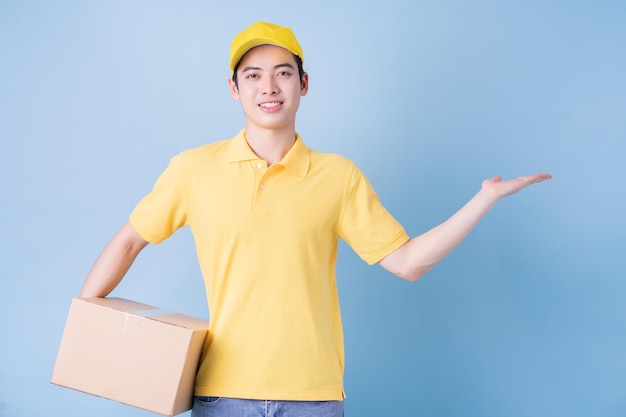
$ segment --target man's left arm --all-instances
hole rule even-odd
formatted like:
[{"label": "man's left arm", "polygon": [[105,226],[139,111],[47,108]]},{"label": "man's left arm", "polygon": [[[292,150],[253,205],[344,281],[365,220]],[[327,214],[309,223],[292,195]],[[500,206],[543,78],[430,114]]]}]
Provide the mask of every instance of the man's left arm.
[{"label": "man's left arm", "polygon": [[498,176],[483,181],[481,190],[476,194],[459,210],[444,222],[424,233],[411,239],[379,262],[381,266],[401,278],[411,281],[416,281],[453,250],[469,233],[483,216],[503,197],[514,194],[532,184],[544,181],[551,178],[551,174],[536,174],[505,181]]}]

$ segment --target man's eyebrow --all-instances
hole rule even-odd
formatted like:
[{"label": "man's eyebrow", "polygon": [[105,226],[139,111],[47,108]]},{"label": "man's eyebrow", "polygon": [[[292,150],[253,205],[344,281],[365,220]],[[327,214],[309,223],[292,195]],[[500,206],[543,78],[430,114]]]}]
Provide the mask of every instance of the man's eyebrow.
[{"label": "man's eyebrow", "polygon": [[276,69],[286,67],[291,69],[295,69],[295,68],[292,64],[288,63],[285,63],[277,65],[273,68]]},{"label": "man's eyebrow", "polygon": [[[289,63],[283,63],[275,66],[274,65],[274,69],[277,69],[285,67],[292,69],[292,70],[295,69],[294,65],[293,65]],[[261,67],[249,66],[247,67],[246,67],[241,71],[244,72],[258,70],[262,70],[262,68]]]}]

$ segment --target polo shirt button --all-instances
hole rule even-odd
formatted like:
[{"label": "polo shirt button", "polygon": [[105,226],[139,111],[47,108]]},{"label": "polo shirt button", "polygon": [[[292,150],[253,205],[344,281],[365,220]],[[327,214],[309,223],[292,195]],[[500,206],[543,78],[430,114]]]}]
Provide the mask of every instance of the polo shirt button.
[{"label": "polo shirt button", "polygon": [[263,184],[261,184],[259,188],[262,190],[266,189],[265,188],[265,185]]},{"label": "polo shirt button", "polygon": [[261,169],[262,167],[263,169],[263,164],[259,162],[257,165],[257,168]]}]

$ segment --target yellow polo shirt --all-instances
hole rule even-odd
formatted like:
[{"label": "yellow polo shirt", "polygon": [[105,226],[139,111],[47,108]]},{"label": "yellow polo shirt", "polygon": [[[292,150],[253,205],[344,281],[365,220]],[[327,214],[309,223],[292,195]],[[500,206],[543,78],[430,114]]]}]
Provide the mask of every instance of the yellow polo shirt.
[{"label": "yellow polo shirt", "polygon": [[343,398],[344,345],[335,273],[338,239],[342,238],[369,264],[376,263],[410,239],[403,228],[383,207],[368,181],[351,161],[341,156],[317,152],[306,147],[300,136],[281,162],[270,166],[251,151],[242,130],[236,137],[183,152],[173,158],[150,192],[136,207],[130,217],[130,222],[143,238],[152,243],[158,243],[188,224],[194,237],[201,269],[205,282],[210,314],[209,334],[196,382],[195,395],[217,396],[254,399],[299,400],[339,400]]}]

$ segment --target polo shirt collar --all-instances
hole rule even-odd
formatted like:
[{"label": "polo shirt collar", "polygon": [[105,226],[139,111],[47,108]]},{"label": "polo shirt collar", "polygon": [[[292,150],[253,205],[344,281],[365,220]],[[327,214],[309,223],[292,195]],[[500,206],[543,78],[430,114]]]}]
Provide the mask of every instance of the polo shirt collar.
[{"label": "polo shirt collar", "polygon": [[[303,142],[299,134],[296,133],[296,140],[294,144],[282,160],[276,165],[282,165],[290,171],[300,176],[304,177],[308,172],[310,164],[310,153],[308,148]],[[249,146],[245,138],[245,129],[239,132],[230,142],[227,154],[227,162],[240,162],[260,159],[252,150]]]}]

